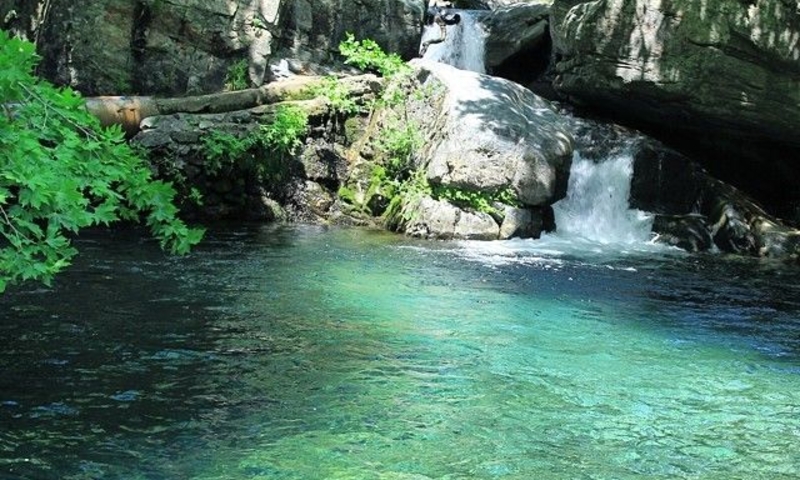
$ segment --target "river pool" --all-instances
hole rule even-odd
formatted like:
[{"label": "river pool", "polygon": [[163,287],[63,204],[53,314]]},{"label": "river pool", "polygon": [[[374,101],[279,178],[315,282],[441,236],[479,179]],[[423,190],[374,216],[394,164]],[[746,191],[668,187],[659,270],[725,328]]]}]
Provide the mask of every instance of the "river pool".
[{"label": "river pool", "polygon": [[153,242],[130,232],[89,236],[79,241],[80,260],[50,288],[30,284],[0,297],[0,479],[12,479],[404,479],[797,479],[800,467],[800,269],[776,263],[715,255],[692,256],[661,248],[626,250],[557,242],[419,242],[387,233],[338,228],[240,226],[210,230],[206,241],[187,258],[165,257]]}]

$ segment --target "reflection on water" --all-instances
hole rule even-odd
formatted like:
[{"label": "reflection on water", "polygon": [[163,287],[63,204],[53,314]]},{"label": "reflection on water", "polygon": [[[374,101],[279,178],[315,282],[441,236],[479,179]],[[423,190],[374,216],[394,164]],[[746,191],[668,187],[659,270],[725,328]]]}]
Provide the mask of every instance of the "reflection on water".
[{"label": "reflection on water", "polygon": [[82,260],[51,289],[29,287],[0,298],[2,349],[0,359],[0,479],[317,479],[451,479],[609,478],[797,479],[800,436],[800,276],[790,268],[747,260],[688,256],[669,251],[611,254],[553,245],[538,249],[526,243],[420,243],[381,233],[313,228],[256,228],[212,232],[208,241],[187,259],[165,259],[153,244],[128,236],[82,240]]}]

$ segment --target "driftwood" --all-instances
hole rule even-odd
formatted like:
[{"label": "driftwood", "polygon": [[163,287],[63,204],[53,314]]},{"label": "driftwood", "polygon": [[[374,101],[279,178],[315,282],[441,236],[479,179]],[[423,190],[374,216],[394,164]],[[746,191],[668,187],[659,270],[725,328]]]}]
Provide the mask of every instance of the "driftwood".
[{"label": "driftwood", "polygon": [[[100,119],[102,125],[108,126],[116,124],[121,125],[128,136],[134,136],[140,129],[140,124],[145,118],[180,113],[207,114],[231,112],[289,100],[309,99],[314,96],[313,88],[321,84],[322,77],[298,76],[286,80],[270,83],[258,88],[196,96],[172,98],[161,98],[149,96],[108,96],[87,98],[87,110]],[[353,97],[361,97],[378,91],[381,87],[380,80],[373,75],[361,75],[341,79]]]}]

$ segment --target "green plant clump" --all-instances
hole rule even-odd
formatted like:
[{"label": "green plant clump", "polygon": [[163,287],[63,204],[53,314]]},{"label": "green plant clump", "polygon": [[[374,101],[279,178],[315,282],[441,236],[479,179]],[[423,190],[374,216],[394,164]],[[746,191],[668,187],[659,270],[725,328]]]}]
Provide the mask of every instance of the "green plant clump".
[{"label": "green plant clump", "polygon": [[293,154],[296,148],[302,144],[302,137],[307,132],[308,126],[308,114],[302,109],[298,107],[289,105],[283,105],[276,110],[275,116],[272,122],[261,126],[256,140],[268,149],[281,155],[286,155]]},{"label": "green plant clump", "polygon": [[345,63],[353,65],[363,70],[372,70],[377,72],[384,77],[391,77],[399,73],[409,70],[410,68],[397,53],[386,54],[377,43],[370,39],[356,40],[353,34],[348,32],[344,41],[340,43],[339,48],[340,53],[346,58]]},{"label": "green plant clump", "polygon": [[178,210],[174,203],[175,191],[171,184],[154,180],[147,164],[124,140],[124,134],[119,127],[101,128],[97,119],[86,111],[83,98],[69,88],[58,89],[31,74],[38,60],[32,43],[10,37],[7,33],[0,31],[0,168],[0,291],[20,281],[37,280],[49,284],[55,275],[69,265],[76,252],[68,236],[93,225],[107,225],[122,220],[138,220],[143,215],[150,229],[163,247],[175,253],[185,253],[202,238],[202,230],[189,228],[177,218]]},{"label": "green plant clump", "polygon": [[225,91],[234,91],[247,89],[250,85],[249,78],[249,65],[247,59],[241,59],[230,65],[226,73],[225,82]]},{"label": "green plant clump", "polygon": [[350,89],[335,76],[327,76],[322,79],[320,84],[316,85],[310,89],[311,96],[324,98],[332,112],[339,115],[348,116],[354,115],[360,112],[361,108],[351,95]]},{"label": "green plant clump", "polygon": [[203,138],[203,152],[206,159],[206,168],[209,174],[217,174],[222,168],[237,165],[247,168],[255,168],[260,176],[265,176],[276,168],[275,160],[279,161],[291,154],[302,144],[302,139],[308,129],[308,115],[303,109],[292,105],[281,105],[276,110],[272,122],[261,125],[253,132],[245,136],[238,136],[220,131],[212,131]]},{"label": "green plant clump", "polygon": [[491,214],[499,213],[497,209],[494,205],[497,203],[514,206],[518,206],[519,204],[511,188],[507,188],[497,191],[480,191],[466,190],[448,186],[435,186],[432,191],[434,198],[447,200],[457,206],[480,212]]}]

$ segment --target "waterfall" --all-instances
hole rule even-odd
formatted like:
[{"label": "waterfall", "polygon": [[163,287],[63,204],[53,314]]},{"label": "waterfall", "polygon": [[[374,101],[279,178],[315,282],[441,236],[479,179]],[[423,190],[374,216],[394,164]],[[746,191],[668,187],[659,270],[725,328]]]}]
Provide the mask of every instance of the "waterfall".
[{"label": "waterfall", "polygon": [[[478,20],[480,15],[486,13],[482,11],[460,10],[448,10],[459,15],[460,23],[446,27],[447,34],[444,42],[430,44],[423,57],[425,59],[448,64],[460,69],[481,73],[485,73],[485,32]],[[426,27],[422,39],[423,43],[432,39],[437,39],[441,37],[441,31],[439,25],[433,24]]]},{"label": "waterfall", "polygon": [[629,207],[630,184],[633,171],[633,159],[631,154],[623,151],[598,162],[583,158],[576,152],[574,156],[570,174],[567,197],[553,205],[558,233],[561,238],[578,238],[604,244],[626,244],[643,243],[650,240],[653,220],[653,216]]}]

